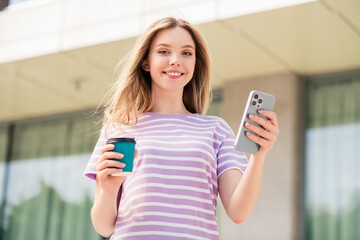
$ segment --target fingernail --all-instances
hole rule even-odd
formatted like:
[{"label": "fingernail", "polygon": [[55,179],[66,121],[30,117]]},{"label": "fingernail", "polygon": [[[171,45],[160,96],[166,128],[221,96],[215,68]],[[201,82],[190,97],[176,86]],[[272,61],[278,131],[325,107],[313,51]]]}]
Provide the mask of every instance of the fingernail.
[{"label": "fingernail", "polygon": [[252,119],[254,119],[256,117],[252,114],[250,114],[249,118]]},{"label": "fingernail", "polygon": [[124,155],[120,153],[118,153],[119,158],[120,157],[123,157]]},{"label": "fingernail", "polygon": [[257,111],[261,114],[266,113],[264,112],[266,111],[262,110]]}]

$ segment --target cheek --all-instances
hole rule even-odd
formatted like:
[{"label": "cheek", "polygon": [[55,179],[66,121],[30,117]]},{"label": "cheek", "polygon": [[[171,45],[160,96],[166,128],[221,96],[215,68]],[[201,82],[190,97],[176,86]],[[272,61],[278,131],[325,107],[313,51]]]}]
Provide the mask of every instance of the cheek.
[{"label": "cheek", "polygon": [[192,61],[188,61],[187,64],[187,68],[189,72],[189,73],[193,74],[194,73],[196,61],[194,60],[190,60]]}]

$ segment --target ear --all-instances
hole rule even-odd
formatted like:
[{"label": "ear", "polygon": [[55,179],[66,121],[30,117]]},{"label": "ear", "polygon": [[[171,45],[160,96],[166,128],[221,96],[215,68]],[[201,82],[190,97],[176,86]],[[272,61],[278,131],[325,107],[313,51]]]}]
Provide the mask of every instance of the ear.
[{"label": "ear", "polygon": [[144,60],[142,64],[142,66],[143,70],[148,71],[150,71],[150,67],[148,63],[148,60]]}]

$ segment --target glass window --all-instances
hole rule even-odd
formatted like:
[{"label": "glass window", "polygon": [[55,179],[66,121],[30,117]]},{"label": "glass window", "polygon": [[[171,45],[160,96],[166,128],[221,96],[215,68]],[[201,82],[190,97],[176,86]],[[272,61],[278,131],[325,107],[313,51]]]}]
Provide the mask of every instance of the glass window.
[{"label": "glass window", "polygon": [[308,80],[306,86],[307,99],[306,108],[307,114],[306,121],[305,146],[306,150],[305,175],[305,240],[319,240],[360,239],[360,152],[360,72],[351,73],[333,76],[318,77]]},{"label": "glass window", "polygon": [[0,126],[0,210],[4,209],[3,208],[3,199],[5,188],[4,189],[5,180],[6,158],[8,142],[8,127],[6,126]]},{"label": "glass window", "polygon": [[85,178],[82,173],[98,138],[100,125],[94,128],[94,119],[79,115],[55,119],[15,124],[13,136],[13,141],[10,160],[8,168],[7,179],[8,186],[5,198],[5,205],[3,215],[3,232],[2,239],[13,240],[22,240],[35,239],[40,240],[85,239],[102,239],[95,231],[92,225],[90,215],[94,194],[94,183]]}]

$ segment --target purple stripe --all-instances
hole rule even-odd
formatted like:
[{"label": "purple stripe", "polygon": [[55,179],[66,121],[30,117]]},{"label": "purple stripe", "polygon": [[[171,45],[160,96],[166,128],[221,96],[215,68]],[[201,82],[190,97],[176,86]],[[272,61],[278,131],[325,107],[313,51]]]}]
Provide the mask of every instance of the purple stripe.
[{"label": "purple stripe", "polygon": [[202,130],[211,131],[216,126],[213,124],[203,124],[201,125],[197,124],[193,124],[190,122],[186,122],[180,121],[172,122],[162,121],[164,122],[158,121],[157,122],[153,122],[145,123],[140,125],[142,130],[143,131],[147,131],[151,129],[161,129],[166,130],[179,129],[198,130]]},{"label": "purple stripe", "polygon": [[213,231],[217,231],[218,230],[216,221],[213,221],[213,224],[206,223],[201,221],[193,220],[195,218],[192,216],[188,216],[194,218],[192,219],[188,218],[174,217],[165,216],[157,215],[146,215],[142,216],[138,216],[140,217],[135,216],[135,220],[117,224],[116,226],[119,227],[123,227],[130,226],[132,222],[139,222],[154,221],[179,224],[184,224],[192,226],[195,226],[200,228],[209,230]]},{"label": "purple stripe", "polygon": [[149,168],[136,169],[134,173],[138,175],[141,174],[147,174],[145,173],[154,174],[161,174],[165,176],[165,177],[168,175],[172,176],[191,177],[203,179],[208,177],[205,171],[201,172],[197,171],[186,170],[176,169],[163,169],[152,167],[147,167]]},{"label": "purple stripe", "polygon": [[[154,234],[150,236],[148,235],[143,235],[127,237],[122,237],[121,240],[169,240],[169,237],[170,236],[162,235],[156,235]],[[186,237],[182,237],[172,236],[170,238],[172,240],[188,240],[190,239]]]},{"label": "purple stripe", "polygon": [[[174,208],[162,206],[144,206],[133,210],[134,213],[141,212],[150,212],[154,211],[155,212],[161,212],[179,214],[179,213],[182,214],[197,217],[201,218],[216,222],[215,214],[210,214],[193,210],[187,209],[181,209],[180,213],[179,210],[179,208]],[[118,217],[118,221],[121,221],[122,219]],[[122,212],[124,213],[127,211],[126,209]]]},{"label": "purple stripe", "polygon": [[161,150],[153,149],[148,149],[141,151],[141,148],[138,153],[139,155],[141,154],[146,156],[146,154],[156,155],[164,157],[169,157],[167,158],[171,159],[171,157],[190,157],[205,158],[207,162],[209,160],[207,159],[211,157],[207,154],[199,151],[176,151],[176,149],[172,150],[165,150],[159,149]]},{"label": "purple stripe", "polygon": [[[201,137],[205,138],[204,137],[210,140],[212,139],[213,133],[211,132],[197,131],[181,129],[175,129],[177,130],[172,129],[175,131],[168,132],[170,131],[162,130],[156,130],[146,131],[142,132],[139,136],[148,138],[153,139],[157,139],[157,137],[162,136],[164,136],[169,137],[170,140],[174,135],[177,139],[183,135],[189,136],[194,136],[194,138],[196,138],[194,135],[196,134],[197,137]],[[173,136],[169,136],[169,134],[172,134]]]},{"label": "purple stripe", "polygon": [[244,172],[246,168],[245,166],[243,167],[239,165],[240,166],[235,166],[232,164],[225,164],[225,165],[218,169],[218,174],[217,174],[218,176],[224,172],[230,169],[237,169],[241,171],[242,172]]},{"label": "purple stripe", "polygon": [[133,191],[128,195],[129,194],[124,194],[123,197],[125,198],[129,198],[139,195],[137,194],[148,193],[159,193],[170,194],[174,196],[181,196],[181,197],[185,196],[194,197],[205,200],[206,199],[210,201],[212,201],[212,199],[208,193],[204,193],[191,190],[180,189],[166,188],[154,186],[147,187],[145,186],[144,188]]},{"label": "purple stripe", "polygon": [[177,139],[176,140],[170,139],[170,141],[166,139],[157,139],[157,141],[152,141],[143,142],[141,138],[137,138],[137,143],[136,147],[141,150],[141,148],[150,146],[153,147],[166,147],[175,148],[179,149],[189,147],[195,147],[195,146],[201,149],[205,150],[210,153],[214,153],[214,150],[212,146],[212,142],[210,141],[206,141],[205,143],[204,139],[191,139],[192,142],[187,142],[190,140],[188,139],[181,140]]},{"label": "purple stripe", "polygon": [[[134,199],[132,198],[126,198],[126,200],[131,200],[131,205],[135,205],[141,203],[145,203],[154,202],[171,204],[176,205],[182,205],[194,207],[199,208],[210,211],[214,211],[214,207],[212,204],[199,202],[198,201],[185,199],[170,198],[158,196],[150,196],[152,195]],[[124,210],[118,212],[120,213],[121,212],[126,213],[128,209],[129,208],[125,208]],[[183,211],[178,208],[178,211]]]},{"label": "purple stripe", "polygon": [[[122,237],[121,240],[169,240],[169,236],[159,235],[150,235],[152,236],[146,235],[140,235],[140,236]],[[171,240],[187,240],[189,239],[185,237],[181,237],[171,236]]]},{"label": "purple stripe", "polygon": [[[173,185],[186,186],[190,186],[203,189],[209,189],[209,183],[205,182],[197,182],[189,180],[181,179],[182,180],[176,179],[166,179],[165,183],[163,179],[155,177],[146,177],[148,178],[142,178],[136,179],[136,180],[131,182],[131,185],[135,186],[138,185],[145,183],[149,183],[149,182],[153,183],[157,183]],[[127,188],[127,181],[125,181],[124,184],[124,188]]]},{"label": "purple stripe", "polygon": [[215,170],[215,165],[214,161],[208,162],[208,165],[204,162],[193,161],[189,160],[171,160],[159,159],[147,157],[147,158],[138,159],[134,165],[137,168],[143,165],[152,164],[156,164],[160,166],[179,167],[191,167],[203,169],[207,172],[210,173]]},{"label": "purple stripe", "polygon": [[[180,227],[160,226],[156,225],[152,225],[148,224],[150,225],[134,226],[129,226],[124,229],[119,229],[120,232],[121,230],[121,234],[124,234],[128,232],[130,233],[133,232],[150,231],[171,232],[185,234],[194,235],[192,236],[197,236],[208,239],[218,239],[218,238],[217,234],[210,234],[203,231],[202,231]],[[116,224],[116,228],[122,227],[117,225]]]}]

